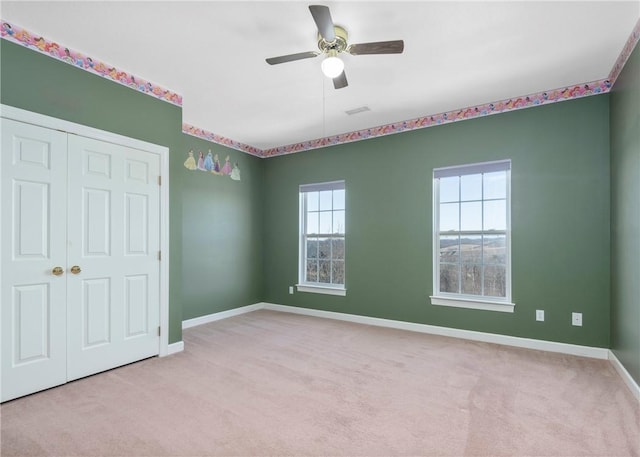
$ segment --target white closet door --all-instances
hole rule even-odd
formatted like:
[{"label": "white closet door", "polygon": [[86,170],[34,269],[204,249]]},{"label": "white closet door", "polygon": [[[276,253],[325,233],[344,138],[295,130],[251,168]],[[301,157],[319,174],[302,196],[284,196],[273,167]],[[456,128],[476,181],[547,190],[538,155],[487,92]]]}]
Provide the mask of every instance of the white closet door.
[{"label": "white closet door", "polygon": [[66,271],[57,277],[52,271],[56,267],[66,270],[67,251],[66,247],[67,195],[66,186],[67,164],[67,135],[61,132],[18,122],[1,119],[1,185],[0,204],[3,224],[1,228],[1,323],[1,402],[66,382]]},{"label": "white closet door", "polygon": [[[158,155],[127,147],[73,135],[69,139],[68,153],[69,157],[68,280],[68,358],[67,377],[71,380],[159,354],[159,271],[160,195],[158,182],[160,159]],[[73,266],[81,270],[76,273],[72,272]]]}]

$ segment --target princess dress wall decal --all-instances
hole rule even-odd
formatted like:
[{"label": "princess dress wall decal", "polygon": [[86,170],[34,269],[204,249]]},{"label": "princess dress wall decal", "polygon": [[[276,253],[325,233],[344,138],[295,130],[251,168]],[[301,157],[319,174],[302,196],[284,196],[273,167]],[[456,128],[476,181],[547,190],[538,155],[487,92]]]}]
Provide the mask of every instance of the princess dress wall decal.
[{"label": "princess dress wall decal", "polygon": [[213,169],[213,158],[210,149],[204,161],[204,169],[207,171],[212,171]]},{"label": "princess dress wall decal", "polygon": [[225,162],[221,170],[222,174],[226,175],[230,175],[232,171],[232,167],[230,161],[230,156],[227,155],[225,159]]},{"label": "princess dress wall decal", "polygon": [[199,151],[199,156],[198,160],[197,169],[201,170],[205,170],[204,165],[204,157],[202,151]]},{"label": "princess dress wall decal", "polygon": [[240,170],[238,166],[238,163],[237,162],[235,163],[230,176],[232,180],[240,181],[241,180],[240,175]]},{"label": "princess dress wall decal", "polygon": [[221,174],[220,171],[220,164],[218,154],[215,154],[214,159],[212,172],[215,174]]},{"label": "princess dress wall decal", "polygon": [[190,171],[205,171],[216,176],[229,176],[233,181],[241,181],[239,164],[236,161],[232,168],[229,154],[225,158],[225,162],[223,166],[220,165],[219,154],[214,154],[210,149],[205,157],[202,151],[198,151],[198,158],[197,163],[195,158],[193,149],[190,148],[183,166]]},{"label": "princess dress wall decal", "polygon": [[197,165],[194,156],[193,150],[190,150],[188,154],[188,158],[185,160],[184,164],[185,168],[189,169],[190,170],[195,170],[197,169]]}]

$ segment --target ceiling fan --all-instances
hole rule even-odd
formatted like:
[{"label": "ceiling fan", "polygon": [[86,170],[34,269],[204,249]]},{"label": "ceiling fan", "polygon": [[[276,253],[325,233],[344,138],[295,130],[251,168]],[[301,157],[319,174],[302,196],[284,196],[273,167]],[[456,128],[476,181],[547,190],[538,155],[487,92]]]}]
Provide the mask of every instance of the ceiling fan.
[{"label": "ceiling fan", "polygon": [[332,78],[335,89],[345,88],[348,84],[343,63],[338,56],[341,52],[346,52],[352,55],[379,54],[401,54],[404,49],[404,41],[400,40],[354,44],[347,44],[348,35],[345,29],[334,24],[328,7],[321,5],[310,5],[309,9],[318,29],[318,47],[320,51],[312,51],[286,55],[277,57],[267,58],[266,62],[271,65],[316,57],[322,54],[327,55],[321,65],[323,73],[328,77]]}]

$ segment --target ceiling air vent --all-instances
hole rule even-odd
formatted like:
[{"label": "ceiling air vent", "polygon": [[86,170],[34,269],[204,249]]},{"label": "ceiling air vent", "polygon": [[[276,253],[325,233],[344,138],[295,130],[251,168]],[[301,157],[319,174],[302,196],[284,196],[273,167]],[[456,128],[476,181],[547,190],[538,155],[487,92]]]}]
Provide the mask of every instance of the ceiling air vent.
[{"label": "ceiling air vent", "polygon": [[364,112],[369,111],[370,111],[370,108],[367,106],[363,106],[361,107],[360,107],[345,111],[346,114],[349,115],[353,115]]}]

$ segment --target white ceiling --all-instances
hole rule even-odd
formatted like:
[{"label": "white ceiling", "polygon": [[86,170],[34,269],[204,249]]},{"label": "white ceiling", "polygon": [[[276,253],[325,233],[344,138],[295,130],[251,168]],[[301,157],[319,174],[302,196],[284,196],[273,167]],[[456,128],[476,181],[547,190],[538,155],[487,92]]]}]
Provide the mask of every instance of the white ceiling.
[{"label": "white ceiling", "polygon": [[[1,1],[0,17],[4,20],[183,95],[183,122],[261,149],[285,145],[558,88],[607,78],[640,16],[640,1],[606,2],[553,1],[469,2],[299,2],[165,2],[43,2]],[[402,55],[343,55],[349,87],[338,90],[320,72],[321,57],[271,66],[265,63],[265,58],[317,49],[317,31],[307,5],[316,3],[329,6],[334,23],[346,27],[350,43],[403,39],[406,47]],[[348,117],[346,110],[367,106],[371,110]]]}]

